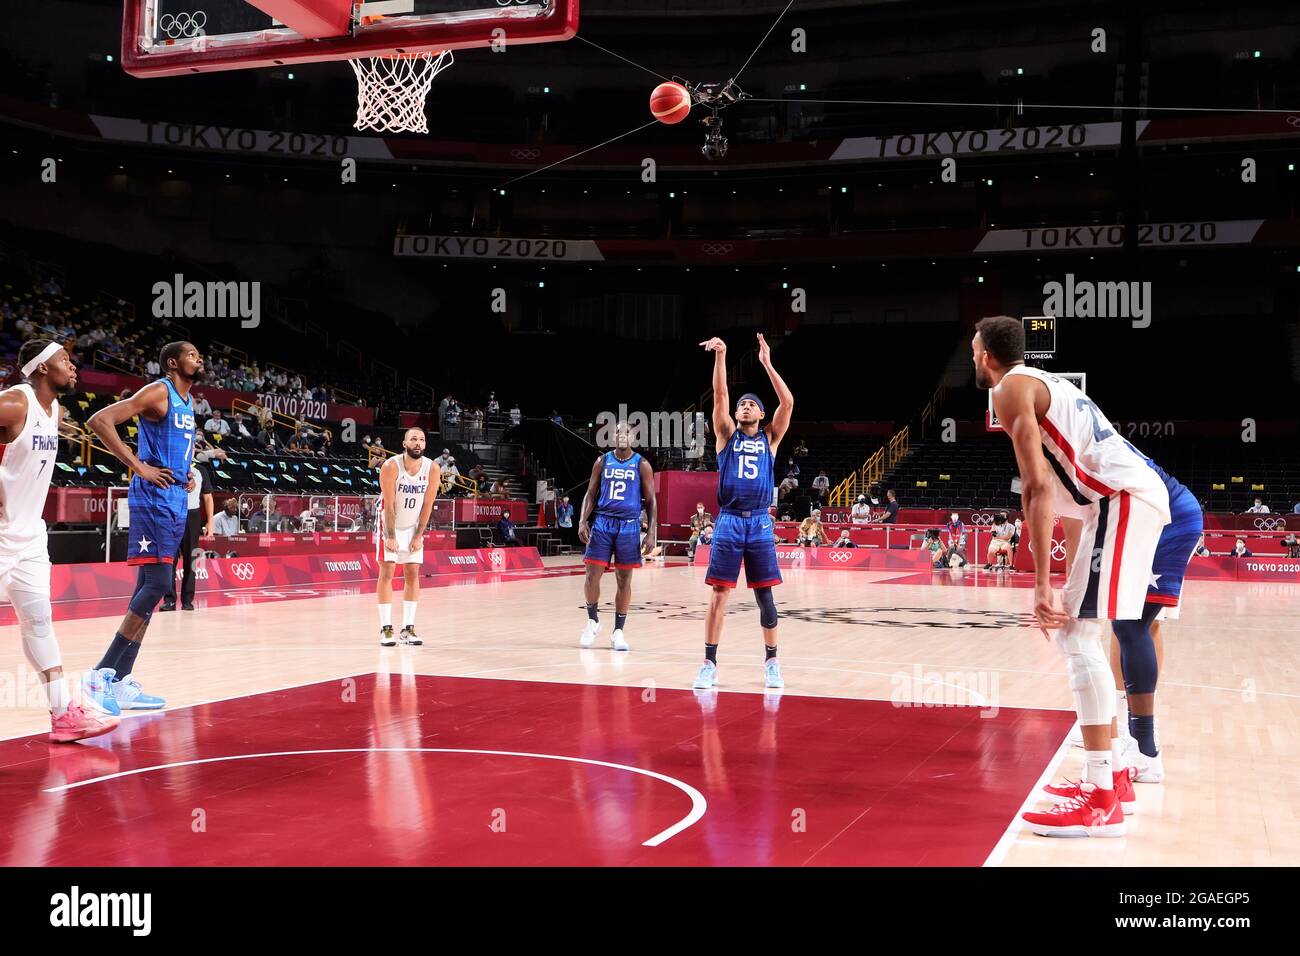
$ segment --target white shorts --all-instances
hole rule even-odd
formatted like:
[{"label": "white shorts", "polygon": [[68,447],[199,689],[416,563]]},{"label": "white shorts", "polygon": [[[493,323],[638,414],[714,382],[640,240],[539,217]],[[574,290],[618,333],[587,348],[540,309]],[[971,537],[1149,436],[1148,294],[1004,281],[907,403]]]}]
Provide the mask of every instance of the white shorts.
[{"label": "white shorts", "polygon": [[1084,511],[1084,522],[1077,551],[1069,568],[1064,594],[1064,608],[1071,616],[1083,619],[1118,620],[1137,620],[1141,618],[1152,576],[1153,561],[1162,530],[1167,521],[1158,510],[1125,491],[1103,499]]},{"label": "white shorts", "polygon": [[43,535],[14,550],[0,549],[0,600],[17,605],[25,598],[33,596],[43,596],[47,602],[50,597],[50,580],[51,566],[49,558],[47,538]]},{"label": "white shorts", "polygon": [[387,551],[381,532],[376,537],[376,549],[377,559],[382,562],[401,564],[423,564],[423,550],[410,551],[415,529],[414,527],[395,529],[394,534],[400,550],[396,552]]}]

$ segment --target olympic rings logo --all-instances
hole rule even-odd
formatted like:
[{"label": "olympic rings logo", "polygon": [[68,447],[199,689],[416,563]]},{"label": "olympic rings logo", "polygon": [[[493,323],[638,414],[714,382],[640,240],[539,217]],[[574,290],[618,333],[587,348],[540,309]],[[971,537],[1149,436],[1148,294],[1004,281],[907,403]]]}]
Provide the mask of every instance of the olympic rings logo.
[{"label": "olympic rings logo", "polygon": [[829,556],[831,561],[842,563],[850,562],[852,556],[847,549],[836,549],[831,551]]},{"label": "olympic rings logo", "polygon": [[535,160],[541,157],[541,150],[536,148],[515,148],[511,150],[511,157],[517,160]]},{"label": "olympic rings logo", "polygon": [[987,513],[973,513],[969,519],[970,523],[974,525],[992,525],[994,522],[994,515]]},{"label": "olympic rings logo", "polygon": [[1294,127],[1300,127],[1300,115],[1292,115],[1287,117],[1286,122],[1290,125]]},{"label": "olympic rings logo", "polygon": [[730,255],[734,250],[734,244],[730,243],[705,243],[701,245],[701,251],[706,255]]},{"label": "olympic rings logo", "polygon": [[1272,531],[1283,530],[1285,527],[1285,520],[1279,516],[1274,518],[1255,518],[1254,525],[1256,529],[1264,531]]},{"label": "olympic rings logo", "polygon": [[1055,560],[1064,560],[1066,556],[1066,545],[1063,539],[1052,539],[1051,558]]},{"label": "olympic rings logo", "polygon": [[505,556],[504,552],[498,549],[490,550],[490,561],[493,567],[499,568],[503,568],[505,564]]},{"label": "olympic rings logo", "polygon": [[249,581],[255,576],[255,567],[250,563],[238,563],[230,566],[230,571],[234,576],[242,581]]},{"label": "olympic rings logo", "polygon": [[193,13],[184,12],[176,14],[167,13],[162,16],[158,22],[158,30],[169,38],[176,39],[183,37],[190,38],[198,36],[206,25],[207,17],[204,11],[200,10]]}]

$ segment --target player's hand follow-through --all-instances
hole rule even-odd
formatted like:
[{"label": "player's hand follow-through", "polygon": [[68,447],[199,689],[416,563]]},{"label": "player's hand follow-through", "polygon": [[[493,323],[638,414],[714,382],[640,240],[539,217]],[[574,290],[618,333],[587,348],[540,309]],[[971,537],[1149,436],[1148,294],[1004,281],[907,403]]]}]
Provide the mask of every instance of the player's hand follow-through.
[{"label": "player's hand follow-through", "polygon": [[765,368],[770,365],[771,359],[770,347],[766,341],[763,333],[757,333],[758,360]]},{"label": "player's hand follow-through", "polygon": [[706,351],[725,352],[727,347],[724,341],[719,337],[715,336],[703,342],[699,343]]}]

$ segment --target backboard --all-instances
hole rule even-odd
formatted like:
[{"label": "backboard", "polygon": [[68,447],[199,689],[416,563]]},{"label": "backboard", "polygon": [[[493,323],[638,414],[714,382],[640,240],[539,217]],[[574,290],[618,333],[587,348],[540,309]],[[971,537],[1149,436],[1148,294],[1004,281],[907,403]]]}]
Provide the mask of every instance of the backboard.
[{"label": "backboard", "polygon": [[126,72],[142,78],[224,70],[263,68],[297,63],[484,47],[500,42],[506,45],[568,40],[578,32],[579,0],[282,0],[125,0],[122,36],[122,64]]},{"label": "backboard", "polygon": [[[1071,372],[1051,371],[1050,374],[1073,384],[1086,395],[1086,390],[1087,372]],[[989,390],[988,407],[986,414],[986,431],[1000,431],[1004,430],[1000,422],[994,413],[992,398],[992,390]]]}]

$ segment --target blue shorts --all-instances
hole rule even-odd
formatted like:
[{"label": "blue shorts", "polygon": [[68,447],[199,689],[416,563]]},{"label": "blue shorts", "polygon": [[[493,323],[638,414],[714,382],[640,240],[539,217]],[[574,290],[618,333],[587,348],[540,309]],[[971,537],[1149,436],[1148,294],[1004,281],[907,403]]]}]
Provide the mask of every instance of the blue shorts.
[{"label": "blue shorts", "polygon": [[750,517],[743,517],[741,513],[722,511],[715,526],[705,581],[712,586],[735,587],[743,559],[747,584],[751,588],[767,587],[782,583],[782,577],[777,563],[774,530],[771,518],[765,509],[750,513]]},{"label": "blue shorts", "polygon": [[592,523],[590,537],[584,553],[584,564],[608,566],[611,562],[616,569],[634,569],[642,566],[641,555],[640,523],[638,518],[620,518],[604,515],[597,515]]},{"label": "blue shorts", "polygon": [[1203,531],[1203,514],[1194,496],[1185,489],[1180,489],[1170,500],[1171,520],[1163,529],[1159,538],[1152,565],[1153,583],[1149,585],[1145,603],[1174,607],[1178,605],[1185,574],[1195,547]]},{"label": "blue shorts", "polygon": [[127,564],[134,565],[157,563],[174,564],[186,527],[188,512],[188,495],[181,485],[181,494],[141,496],[128,492],[129,518]]}]

